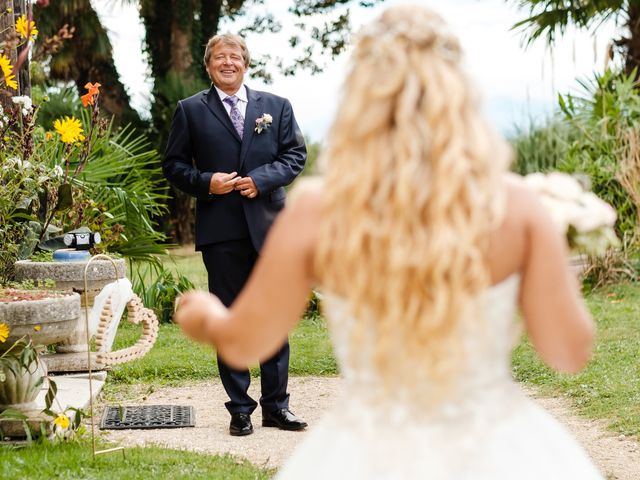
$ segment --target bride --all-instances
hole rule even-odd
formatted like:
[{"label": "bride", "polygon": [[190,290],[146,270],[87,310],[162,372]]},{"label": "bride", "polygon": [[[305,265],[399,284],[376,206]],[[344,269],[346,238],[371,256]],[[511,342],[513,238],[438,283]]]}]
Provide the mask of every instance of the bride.
[{"label": "bride", "polygon": [[[524,327],[542,360],[563,372],[578,372],[589,359],[595,331],[566,262],[566,244],[533,192],[528,191],[519,179],[506,173],[510,154],[504,142],[493,135],[480,115],[476,98],[461,66],[461,48],[440,17],[420,7],[395,7],[362,31],[354,48],[351,68],[323,158],[327,169],[322,181],[298,186],[293,201],[276,221],[254,273],[241,295],[229,310],[208,293],[194,292],[183,296],[174,319],[194,339],[212,343],[229,364],[240,368],[271,355],[303,314],[311,285],[320,285],[326,314],[345,383],[345,399],[312,430],[278,475],[287,479],[602,479],[581,448],[555,420],[528,399],[510,377],[510,352]],[[514,316],[518,306],[523,318]]]}]

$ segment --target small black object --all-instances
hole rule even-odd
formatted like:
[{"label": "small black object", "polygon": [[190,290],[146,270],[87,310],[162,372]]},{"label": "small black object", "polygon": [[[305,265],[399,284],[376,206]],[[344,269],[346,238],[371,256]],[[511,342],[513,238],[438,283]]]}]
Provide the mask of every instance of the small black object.
[{"label": "small black object", "polygon": [[91,248],[95,245],[101,243],[101,235],[97,232],[92,232],[86,229],[68,232],[64,235],[63,240],[64,244],[68,247],[80,250],[87,250]]},{"label": "small black object", "polygon": [[195,427],[195,413],[192,406],[165,405],[148,405],[144,406],[109,406],[104,409],[99,429],[153,429],[170,428]]}]

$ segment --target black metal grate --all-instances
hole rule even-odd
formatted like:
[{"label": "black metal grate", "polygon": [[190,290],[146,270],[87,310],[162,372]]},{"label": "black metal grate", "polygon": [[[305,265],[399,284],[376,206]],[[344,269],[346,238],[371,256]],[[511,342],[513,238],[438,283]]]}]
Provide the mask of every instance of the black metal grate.
[{"label": "black metal grate", "polygon": [[195,427],[195,414],[192,406],[163,405],[150,405],[146,406],[107,406],[103,414],[100,425],[100,429],[151,429],[170,428],[191,427]]}]

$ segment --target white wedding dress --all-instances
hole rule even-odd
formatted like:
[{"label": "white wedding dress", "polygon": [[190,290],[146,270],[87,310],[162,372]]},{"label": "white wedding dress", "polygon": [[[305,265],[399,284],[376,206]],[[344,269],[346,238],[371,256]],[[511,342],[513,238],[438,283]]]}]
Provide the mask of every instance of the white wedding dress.
[{"label": "white wedding dress", "polygon": [[455,383],[457,393],[447,397],[447,402],[427,415],[416,406],[395,398],[372,401],[367,393],[375,391],[380,381],[373,369],[349,369],[349,318],[347,304],[340,298],[325,295],[324,305],[344,379],[344,395],[333,410],[309,434],[278,474],[278,480],[342,479],[523,480],[594,480],[603,478],[581,448],[557,421],[526,397],[511,377],[510,354],[523,329],[515,314],[520,275],[514,274],[482,294],[482,313],[475,323],[478,327],[465,338],[466,356],[464,366]]}]

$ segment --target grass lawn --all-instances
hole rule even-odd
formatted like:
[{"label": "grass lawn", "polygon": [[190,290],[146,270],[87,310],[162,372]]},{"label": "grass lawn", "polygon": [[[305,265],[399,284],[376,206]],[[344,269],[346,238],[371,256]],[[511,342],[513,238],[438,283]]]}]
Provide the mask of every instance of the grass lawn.
[{"label": "grass lawn", "polygon": [[545,393],[556,395],[560,394],[568,396],[580,412],[592,418],[606,419],[615,431],[640,438],[640,330],[637,325],[640,314],[640,284],[628,284],[603,288],[588,295],[587,302],[598,327],[598,335],[594,357],[586,369],[574,376],[559,374],[544,366],[536,356],[528,342],[524,342],[514,351],[513,361],[515,377],[520,381],[535,385]]},{"label": "grass lawn", "polygon": [[[177,385],[182,383],[208,379],[218,375],[213,348],[195,343],[185,337],[175,324],[165,324],[160,327],[158,339],[152,350],[142,359],[114,367],[108,377],[110,385],[140,383]],[[337,375],[337,367],[331,348],[328,332],[323,319],[304,319],[290,336],[291,352],[290,375]],[[125,323],[120,329],[113,347],[117,349],[133,344],[140,335],[141,327]],[[256,368],[252,371],[258,376],[260,370]]]},{"label": "grass lawn", "polygon": [[53,445],[47,442],[33,444],[28,448],[0,447],[0,479],[11,479],[40,478],[46,479],[69,480],[85,479],[100,480],[124,479],[129,480],[145,480],[151,478],[176,480],[181,479],[212,479],[257,480],[271,478],[274,472],[260,469],[245,461],[240,461],[229,456],[215,456],[153,447],[147,448],[126,448],[124,460],[120,451],[97,456],[95,462],[92,458],[90,441],[84,440],[77,443],[59,444]]}]

